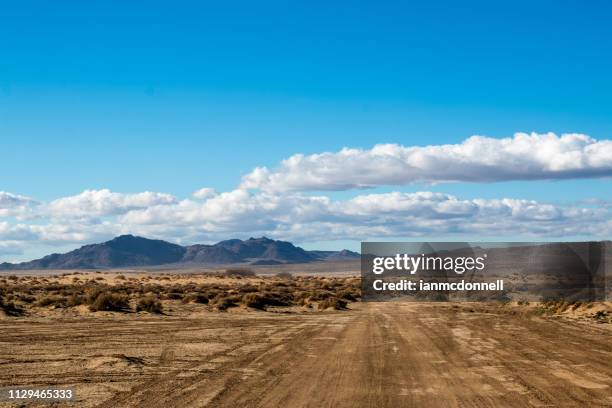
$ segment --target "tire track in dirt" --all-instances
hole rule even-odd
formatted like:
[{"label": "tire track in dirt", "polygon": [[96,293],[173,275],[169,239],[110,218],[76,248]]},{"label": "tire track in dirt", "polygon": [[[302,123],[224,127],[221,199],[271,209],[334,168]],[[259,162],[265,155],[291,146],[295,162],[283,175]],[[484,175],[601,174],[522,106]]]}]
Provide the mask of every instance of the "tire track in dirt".
[{"label": "tire track in dirt", "polygon": [[4,320],[0,325],[0,385],[29,386],[53,384],[76,387],[79,406],[164,408],[171,407],[451,407],[612,407],[612,329],[606,324],[586,324],[567,320],[513,315],[486,304],[412,303],[389,302],[385,303],[353,303],[350,311],[315,313],[272,313],[268,312],[204,313],[188,318],[169,316],[135,318],[121,315],[111,319]]},{"label": "tire track in dirt", "polygon": [[444,304],[379,303],[367,304],[336,328],[325,326],[310,339],[300,338],[259,361],[263,367],[274,368],[257,376],[237,381],[210,403],[215,407],[449,407],[500,407],[550,406],[577,407],[612,406],[612,344],[609,330],[547,319],[533,319],[501,314],[470,312]]},{"label": "tire track in dirt", "polygon": [[[279,323],[275,330],[244,338],[239,338],[237,343],[233,344],[225,350],[207,355],[203,360],[197,361],[186,367],[175,368],[152,378],[104,402],[100,407],[123,407],[144,406],[148,407],[189,406],[201,406],[205,404],[236,381],[236,377],[241,377],[241,373],[249,369],[244,367],[256,356],[264,357],[268,351],[278,347],[284,347],[283,342],[309,331],[318,329],[320,323],[285,321]],[[170,353],[166,347],[159,360],[163,361]]]}]

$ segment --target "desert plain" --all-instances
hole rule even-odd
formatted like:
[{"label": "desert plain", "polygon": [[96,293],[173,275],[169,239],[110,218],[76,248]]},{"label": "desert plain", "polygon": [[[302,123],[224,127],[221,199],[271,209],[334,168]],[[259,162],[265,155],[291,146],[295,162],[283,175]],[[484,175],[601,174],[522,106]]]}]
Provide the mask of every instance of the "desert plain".
[{"label": "desert plain", "polygon": [[206,271],[64,271],[0,276],[0,387],[31,388],[74,388],[77,397],[73,402],[3,401],[0,406],[171,407],[612,407],[612,338],[610,302],[585,303],[473,302],[360,302],[359,278],[346,268],[335,274],[295,269],[258,268],[257,273],[241,269]]}]

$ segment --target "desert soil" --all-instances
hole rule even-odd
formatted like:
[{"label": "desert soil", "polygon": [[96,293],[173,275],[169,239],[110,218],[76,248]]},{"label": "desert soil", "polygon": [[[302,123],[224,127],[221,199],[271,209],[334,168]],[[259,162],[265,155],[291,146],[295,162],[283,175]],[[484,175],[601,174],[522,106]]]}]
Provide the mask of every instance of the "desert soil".
[{"label": "desert soil", "polygon": [[351,311],[310,313],[279,313],[244,311],[167,316],[110,314],[99,316],[81,316],[12,318],[0,320],[0,386],[70,386],[76,388],[78,406],[94,407],[412,407],[579,407],[612,406],[612,325],[507,313],[479,304],[417,303],[353,303]]}]

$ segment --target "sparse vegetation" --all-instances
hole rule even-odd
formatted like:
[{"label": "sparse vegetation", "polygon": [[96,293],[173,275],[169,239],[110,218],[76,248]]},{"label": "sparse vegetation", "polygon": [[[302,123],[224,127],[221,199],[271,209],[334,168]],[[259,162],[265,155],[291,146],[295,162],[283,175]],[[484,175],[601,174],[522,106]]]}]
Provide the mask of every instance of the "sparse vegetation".
[{"label": "sparse vegetation", "polygon": [[263,296],[257,293],[248,293],[243,296],[242,301],[242,302],[245,306],[257,309],[264,310],[266,305]]},{"label": "sparse vegetation", "polygon": [[197,303],[204,304],[208,304],[209,302],[209,298],[207,295],[200,293],[198,293],[194,295],[193,301]]},{"label": "sparse vegetation", "polygon": [[1,307],[5,315],[17,315],[29,308],[68,309],[84,305],[91,311],[113,311],[126,312],[132,310],[162,313],[162,301],[178,302],[203,306],[210,311],[223,311],[238,307],[259,309],[265,311],[275,307],[300,307],[317,310],[331,309],[342,310],[347,308],[349,303],[360,299],[360,283],[358,278],[339,278],[308,276],[294,276],[285,273],[274,276],[256,276],[251,269],[233,268],[220,273],[200,275],[186,275],[154,275],[125,278],[122,274],[114,276],[108,273],[87,273],[78,278],[72,274],[53,275],[45,277],[15,277],[16,279],[3,278],[0,282]]},{"label": "sparse vegetation", "polygon": [[20,316],[24,314],[24,310],[18,306],[13,302],[8,302],[4,300],[2,296],[0,296],[0,310],[2,310],[6,315],[11,316]]},{"label": "sparse vegetation", "polygon": [[610,315],[607,311],[600,310],[600,311],[595,312],[593,315],[593,319],[594,319],[599,322],[604,323],[609,321]]},{"label": "sparse vegetation", "polygon": [[253,270],[245,268],[230,268],[225,271],[225,275],[231,277],[252,277],[256,276],[255,272]]},{"label": "sparse vegetation", "polygon": [[90,311],[129,311],[129,302],[126,296],[120,295],[113,293],[100,293],[96,298],[89,306]]},{"label": "sparse vegetation", "polygon": [[333,298],[328,298],[318,303],[317,306],[319,310],[332,309],[338,310],[342,310],[346,309],[347,305],[347,302],[341,299]]},{"label": "sparse vegetation", "polygon": [[183,299],[183,294],[175,291],[176,292],[171,292],[166,295],[167,298],[173,300],[179,300]]},{"label": "sparse vegetation", "polygon": [[160,301],[156,298],[152,296],[149,296],[142,298],[138,301],[136,309],[138,311],[145,311],[150,313],[161,314],[163,313],[163,307]]},{"label": "sparse vegetation", "polygon": [[60,308],[67,307],[68,302],[66,298],[61,296],[51,295],[44,295],[40,297],[36,303],[37,306],[44,307],[53,307]]},{"label": "sparse vegetation", "polygon": [[222,296],[224,297],[219,297],[214,300],[213,305],[216,309],[220,311],[224,311],[232,307],[234,307],[238,306],[238,299],[232,296]]}]

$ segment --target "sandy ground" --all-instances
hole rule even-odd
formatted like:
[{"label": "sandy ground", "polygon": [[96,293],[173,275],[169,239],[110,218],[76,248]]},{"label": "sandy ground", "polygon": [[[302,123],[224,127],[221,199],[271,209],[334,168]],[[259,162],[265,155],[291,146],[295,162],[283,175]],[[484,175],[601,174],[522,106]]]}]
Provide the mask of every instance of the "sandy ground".
[{"label": "sandy ground", "polygon": [[420,303],[353,303],[351,311],[310,313],[275,313],[240,310],[224,313],[194,312],[166,316],[117,314],[111,313],[94,316],[31,317],[0,320],[0,386],[73,386],[76,390],[78,403],[70,406],[131,407],[527,407],[579,407],[612,406],[612,325],[558,318],[527,316],[477,304]]}]

